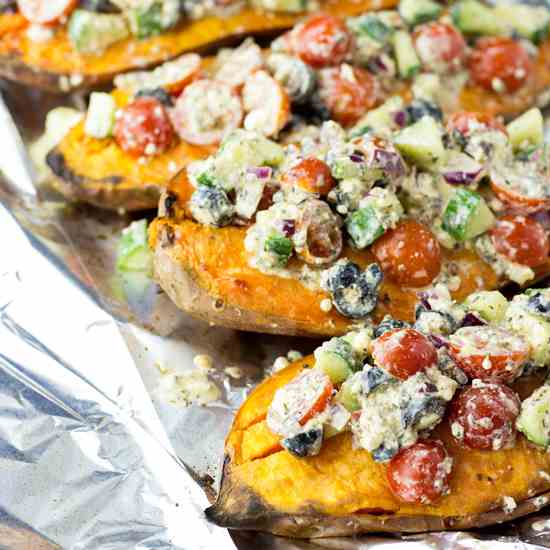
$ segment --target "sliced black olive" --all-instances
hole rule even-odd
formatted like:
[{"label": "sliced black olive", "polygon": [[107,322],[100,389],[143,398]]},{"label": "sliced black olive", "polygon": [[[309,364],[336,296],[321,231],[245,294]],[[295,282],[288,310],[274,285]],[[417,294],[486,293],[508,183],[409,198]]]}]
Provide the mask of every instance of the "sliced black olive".
[{"label": "sliced black olive", "polygon": [[439,121],[443,121],[443,114],[440,108],[436,105],[430,102],[423,100],[414,100],[406,109],[407,116],[409,125],[416,122],[425,116],[429,116]]},{"label": "sliced black olive", "polygon": [[369,265],[364,272],[355,263],[348,261],[337,265],[329,278],[328,285],[335,307],[342,315],[354,319],[360,319],[366,317],[376,306],[378,299],[378,288],[382,281],[383,275],[379,265],[374,263]]},{"label": "sliced black olive", "polygon": [[412,325],[409,323],[399,320],[394,319],[387,315],[378,326],[374,330],[374,337],[378,338],[387,332],[395,329],[408,328]]},{"label": "sliced black olive", "polygon": [[310,100],[302,104],[297,104],[293,109],[293,113],[301,117],[311,124],[316,125],[320,125],[324,122],[331,120],[331,115],[330,111],[324,103],[316,91],[310,98]]},{"label": "sliced black olive", "polygon": [[89,11],[100,13],[120,13],[120,9],[118,7],[108,0],[81,0],[79,8]]},{"label": "sliced black olive", "polygon": [[446,349],[438,349],[438,368],[444,375],[452,379],[460,386],[465,386],[469,381],[468,377],[461,368],[457,366],[456,362],[451,358]]},{"label": "sliced black olive", "polygon": [[542,317],[550,320],[550,298],[544,296],[543,292],[537,292],[530,295],[527,304],[527,309],[533,313]]},{"label": "sliced black olive", "polygon": [[367,395],[382,385],[395,380],[396,379],[384,370],[376,366],[365,366],[361,374],[361,392],[365,395]]},{"label": "sliced black olive", "polygon": [[234,207],[231,203],[226,193],[221,188],[200,185],[193,194],[189,203],[191,212],[196,221],[207,225],[218,226],[224,226],[231,222],[235,212]]},{"label": "sliced black olive", "polygon": [[398,445],[389,444],[383,443],[376,449],[371,452],[372,458],[377,462],[387,462],[390,460],[398,453],[399,449]]},{"label": "sliced black olive", "polygon": [[147,89],[139,90],[136,95],[136,98],[141,97],[152,97],[158,100],[163,106],[168,107],[173,107],[174,103],[173,99],[170,95],[165,89],[161,88],[157,88],[153,89]]},{"label": "sliced black olive", "polygon": [[432,395],[424,395],[426,396],[416,397],[407,401],[402,405],[401,412],[401,422],[404,427],[413,427],[419,424],[425,415],[435,415],[438,417],[443,417],[445,410],[445,402],[442,400]]},{"label": "sliced black olive", "polygon": [[0,13],[17,13],[18,9],[17,2],[16,0],[0,0]]},{"label": "sliced black olive", "polygon": [[298,434],[292,437],[281,440],[281,445],[289,452],[295,456],[303,458],[304,457],[317,455],[320,451],[323,439],[323,430],[320,428],[315,428]]}]

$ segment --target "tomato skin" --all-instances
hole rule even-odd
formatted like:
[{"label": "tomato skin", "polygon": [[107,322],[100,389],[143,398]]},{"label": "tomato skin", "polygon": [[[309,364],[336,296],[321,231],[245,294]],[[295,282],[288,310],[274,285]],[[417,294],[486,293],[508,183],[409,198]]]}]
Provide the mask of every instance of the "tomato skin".
[{"label": "tomato skin", "polygon": [[435,347],[428,338],[414,329],[406,328],[404,329],[395,329],[387,332],[372,342],[371,347],[371,353],[376,364],[394,376],[403,380],[429,367],[437,364],[438,355]]},{"label": "tomato skin", "polygon": [[344,22],[339,17],[323,14],[318,14],[308,19],[296,30],[296,34],[292,38],[292,44],[294,52],[306,63],[316,68],[337,65],[345,59],[351,48],[352,40]]},{"label": "tomato skin", "polygon": [[418,441],[412,446],[402,450],[390,461],[387,471],[388,482],[393,493],[396,497],[405,502],[420,504],[429,504],[434,502],[449,491],[448,480],[450,476],[450,470],[452,463],[446,450],[441,442],[432,440]]},{"label": "tomato skin", "polygon": [[496,250],[512,261],[531,267],[536,267],[545,263],[548,259],[550,252],[550,238],[544,227],[536,221],[528,217],[517,215],[515,216],[509,215],[498,219],[495,225],[489,233]]},{"label": "tomato skin", "polygon": [[321,70],[319,74],[319,94],[322,101],[329,110],[332,118],[344,126],[350,126],[356,123],[366,112],[377,104],[379,99],[379,84],[374,76],[362,69],[345,65]]},{"label": "tomato skin", "polygon": [[450,132],[457,131],[466,136],[471,133],[470,124],[472,122],[477,123],[487,127],[487,129],[498,130],[507,135],[507,130],[503,123],[497,118],[486,113],[465,111],[460,111],[450,115],[447,121],[447,130]]},{"label": "tomato skin", "polygon": [[135,156],[152,156],[165,152],[171,145],[174,138],[174,131],[168,115],[162,104],[157,99],[150,97],[143,97],[135,100],[123,108],[115,123],[114,133],[115,139],[120,147],[126,152]]},{"label": "tomato skin", "polygon": [[520,212],[525,214],[529,214],[541,211],[546,209],[550,209],[550,198],[544,198],[530,197],[522,194],[506,185],[496,177],[494,173],[491,173],[490,184],[492,190],[500,201],[509,207],[515,212]]},{"label": "tomato skin", "polygon": [[470,378],[491,381],[497,380],[504,382],[512,381],[516,376],[521,366],[528,358],[530,349],[527,343],[521,338],[504,329],[488,326],[476,326],[474,327],[463,327],[449,337],[449,350],[451,355],[460,367]]},{"label": "tomato skin", "polygon": [[309,192],[325,195],[335,186],[335,181],[327,164],[321,160],[311,157],[302,160],[283,175],[282,180],[283,185],[297,186]]},{"label": "tomato skin", "polygon": [[497,383],[490,383],[466,388],[456,395],[451,403],[449,421],[454,438],[464,446],[474,449],[498,450],[513,446],[516,436],[515,421],[520,411],[520,401],[517,395],[505,385]]},{"label": "tomato skin", "polygon": [[394,229],[387,232],[374,242],[371,250],[386,275],[393,281],[402,286],[416,288],[428,285],[436,278],[440,271],[442,262],[440,246],[437,240],[429,228],[420,223],[413,220],[405,220]]},{"label": "tomato skin", "polygon": [[533,70],[533,64],[526,50],[517,42],[511,38],[499,37],[488,37],[479,39],[469,57],[468,66],[473,81],[488,90],[496,91],[494,85],[496,79],[500,80],[504,86],[506,92],[511,93],[523,86]]},{"label": "tomato skin", "polygon": [[331,397],[334,390],[333,384],[329,380],[325,386],[322,393],[317,400],[312,406],[299,421],[300,425],[304,425],[311,419],[318,414],[324,410],[328,403]]},{"label": "tomato skin", "polygon": [[418,54],[423,64],[428,67],[444,72],[455,70],[460,67],[465,56],[466,44],[464,37],[455,27],[446,23],[436,22],[432,22],[420,26],[414,32],[413,37]]}]

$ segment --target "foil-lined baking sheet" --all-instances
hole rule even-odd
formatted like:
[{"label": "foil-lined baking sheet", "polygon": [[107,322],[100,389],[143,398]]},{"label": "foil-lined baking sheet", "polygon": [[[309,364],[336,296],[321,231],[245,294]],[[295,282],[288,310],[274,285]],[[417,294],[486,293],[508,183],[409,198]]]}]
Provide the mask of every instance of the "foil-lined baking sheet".
[{"label": "foil-lined baking sheet", "polygon": [[[47,186],[37,184],[36,175],[26,155],[26,147],[42,130],[46,111],[59,103],[82,105],[82,97],[56,98],[5,83],[0,107],[0,229],[2,237],[0,269],[0,548],[149,549],[333,550],[495,549],[500,550],[550,548],[550,521],[542,514],[478,533],[439,533],[404,537],[372,536],[349,539],[292,540],[259,533],[230,533],[208,523],[202,514],[218,483],[224,438],[234,413],[250,388],[263,378],[276,357],[293,348],[307,354],[318,344],[313,341],[234,332],[193,320],[178,311],[153,283],[129,285],[115,271],[116,245],[122,228],[131,221],[130,217],[66,203]],[[178,398],[182,390],[173,381],[200,370],[212,389],[213,400],[201,405]],[[206,370],[194,361],[198,354],[209,357]]]}]

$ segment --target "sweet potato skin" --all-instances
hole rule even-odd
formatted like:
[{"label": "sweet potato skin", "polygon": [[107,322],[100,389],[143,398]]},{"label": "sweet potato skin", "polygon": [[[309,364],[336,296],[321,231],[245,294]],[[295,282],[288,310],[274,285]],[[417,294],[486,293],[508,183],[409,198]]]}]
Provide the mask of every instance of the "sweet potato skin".
[{"label": "sweet potato skin", "polygon": [[[89,89],[109,82],[116,74],[133,69],[151,67],[186,52],[211,50],[222,44],[233,43],[248,35],[275,34],[293,26],[305,14],[267,14],[247,7],[234,15],[222,17],[206,17],[196,21],[184,22],[173,30],[144,40],[126,39],[113,45],[100,55],[82,55],[75,51],[64,28],[57,29],[54,38],[46,42],[33,42],[26,35],[28,24],[20,14],[0,14],[0,76],[53,92],[67,92],[68,85],[72,89]],[[395,7],[398,0],[326,0],[321,2],[324,11],[342,15],[354,15],[373,9],[385,9]],[[77,79],[69,80],[71,75],[78,75]]]},{"label": "sweet potato skin", "polygon": [[[325,441],[320,455],[300,460],[274,446],[273,437],[265,425],[265,416],[275,391],[294,377],[302,369],[315,363],[310,356],[278,373],[261,384],[254,390],[238,412],[226,442],[223,478],[218,501],[205,512],[212,521],[227,527],[268,531],[281,535],[307,538],[396,531],[412,532],[479,527],[509,520],[537,510],[546,504],[550,498],[540,498],[550,490],[550,479],[543,473],[550,470],[550,454],[531,446],[521,435],[515,448],[501,451],[476,451],[463,449],[455,443],[445,420],[432,435],[443,441],[454,460],[450,494],[433,505],[415,505],[402,503],[392,495],[386,480],[385,465],[375,463],[368,452],[353,449],[349,432]],[[534,376],[516,383],[514,389],[524,398],[543,382],[542,377]],[[512,496],[519,505],[510,514],[502,510],[503,496]]]}]

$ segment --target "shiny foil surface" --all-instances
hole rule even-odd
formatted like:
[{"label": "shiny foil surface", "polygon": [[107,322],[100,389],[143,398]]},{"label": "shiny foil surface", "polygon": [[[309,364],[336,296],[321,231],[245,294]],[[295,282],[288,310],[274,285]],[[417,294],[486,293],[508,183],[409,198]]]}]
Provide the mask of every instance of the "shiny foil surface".
[{"label": "shiny foil surface", "polygon": [[[550,523],[543,514],[475,533],[439,533],[402,537],[371,536],[351,539],[292,540],[259,533],[230,533],[207,522],[203,512],[217,489],[224,438],[236,409],[276,357],[294,348],[306,353],[316,348],[317,342],[240,333],[211,327],[180,314],[152,282],[135,294],[115,275],[115,249],[121,229],[132,220],[127,216],[103,212],[91,208],[70,206],[48,188],[36,185],[36,175],[27,157],[26,145],[41,132],[46,111],[58,102],[80,104],[81,98],[53,98],[6,84],[0,104],[0,224],[2,240],[0,259],[0,548],[23,549],[120,550],[124,549],[361,550],[478,549],[512,550],[550,548]],[[207,373],[217,398],[203,406],[174,400],[170,380],[197,369],[193,362],[197,354],[208,355],[212,361]]]}]

